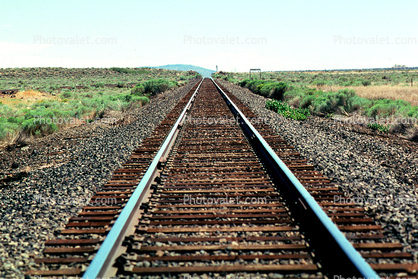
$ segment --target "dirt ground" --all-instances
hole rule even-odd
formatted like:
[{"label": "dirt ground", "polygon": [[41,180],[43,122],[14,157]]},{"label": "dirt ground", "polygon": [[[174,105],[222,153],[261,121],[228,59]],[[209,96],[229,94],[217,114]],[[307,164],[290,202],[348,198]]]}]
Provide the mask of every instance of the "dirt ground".
[{"label": "dirt ground", "polygon": [[24,90],[26,91],[17,92],[19,93],[9,95],[7,94],[0,94],[0,101],[2,104],[6,104],[10,106],[13,106],[20,103],[24,102],[28,104],[29,104],[36,101],[44,99],[54,99],[55,97],[47,93],[31,90]]}]

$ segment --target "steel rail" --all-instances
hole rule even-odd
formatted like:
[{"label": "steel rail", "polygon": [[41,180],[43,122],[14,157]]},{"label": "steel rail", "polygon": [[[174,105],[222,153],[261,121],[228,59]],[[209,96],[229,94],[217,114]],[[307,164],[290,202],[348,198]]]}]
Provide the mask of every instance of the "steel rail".
[{"label": "steel rail", "polygon": [[[274,179],[278,184],[283,193],[284,191],[292,213],[296,213],[297,221],[309,238],[308,242],[312,245],[316,255],[321,259],[321,265],[332,275],[337,275],[345,277],[350,277],[354,276],[366,278],[380,278],[377,274],[351,244],[343,234],[326,214],[320,206],[299,181],[268,144],[245,116],[215,81],[211,78],[212,81],[218,89],[232,111],[249,139],[251,144],[262,158],[268,169],[274,173]],[[289,204],[289,197],[291,201]]]},{"label": "steel rail", "polygon": [[101,278],[109,275],[107,273],[116,257],[116,252],[121,245],[128,229],[134,221],[134,217],[139,209],[148,190],[157,172],[157,167],[160,161],[167,153],[175,140],[178,130],[186,116],[187,111],[189,110],[203,81],[203,78],[176,122],[141,180],[109,232],[92,261],[83,275],[82,278],[91,279]]}]

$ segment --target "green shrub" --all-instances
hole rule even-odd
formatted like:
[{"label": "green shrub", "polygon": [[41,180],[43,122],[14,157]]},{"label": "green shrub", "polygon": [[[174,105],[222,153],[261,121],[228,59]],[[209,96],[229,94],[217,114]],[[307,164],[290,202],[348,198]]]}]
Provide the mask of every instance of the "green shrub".
[{"label": "green shrub", "polygon": [[362,86],[363,85],[363,81],[361,80],[354,80],[352,84],[352,86]]},{"label": "green shrub", "polygon": [[149,102],[149,98],[148,98],[144,96],[132,96],[132,102],[143,102],[141,103],[145,104]]},{"label": "green shrub", "polygon": [[29,135],[38,135],[40,134],[45,135],[50,134],[54,132],[59,130],[56,124],[54,123],[53,118],[46,118],[41,121],[38,120],[34,118],[29,118],[22,123],[21,129],[27,133]]},{"label": "green shrub", "polygon": [[343,89],[336,92],[324,92],[320,90],[304,87],[297,88],[293,87],[284,93],[284,99],[288,102],[292,102],[293,99],[298,98],[299,108],[309,108],[312,113],[321,114],[327,114],[339,112],[352,112],[361,109],[367,109],[373,106],[374,101],[363,98],[356,95],[354,90],[350,89]]},{"label": "green shrub", "polygon": [[257,86],[257,90],[259,93],[261,95],[265,97],[270,97],[274,89],[274,85],[273,83],[269,83],[267,84],[260,84]]},{"label": "green shrub", "polygon": [[47,110],[44,106],[40,106],[35,109],[23,110],[26,111],[24,118],[25,120],[32,119],[51,119],[54,117],[54,113],[50,110]]},{"label": "green shrub", "polygon": [[286,83],[282,82],[278,82],[280,83],[274,83],[274,87],[272,92],[270,96],[272,98],[279,100],[283,100],[283,97],[285,93],[289,88],[289,87]]},{"label": "green shrub", "polygon": [[376,117],[379,115],[382,115],[387,116],[393,113],[395,109],[395,107],[391,105],[385,104],[375,104],[370,108],[365,110],[365,113],[367,116],[375,118]]},{"label": "green shrub", "polygon": [[313,107],[313,111],[316,113],[330,113],[336,110],[332,107],[331,100],[326,96],[321,96],[319,97],[314,99],[312,103]]},{"label": "green shrub", "polygon": [[96,107],[97,105],[97,103],[95,99],[85,98],[84,98],[81,100],[81,104],[86,107]]},{"label": "green shrub", "polygon": [[359,80],[352,78],[350,79],[349,79],[341,83],[342,86],[361,86],[362,84],[362,80]]},{"label": "green shrub", "polygon": [[145,74],[151,72],[149,71],[148,70],[139,68],[140,69],[119,68],[121,67],[113,67],[109,69],[120,73],[133,74]]},{"label": "green shrub", "polygon": [[97,82],[99,83],[95,83],[94,86],[98,88],[102,88],[106,85],[102,82]]},{"label": "green shrub", "polygon": [[364,111],[367,116],[372,117],[380,116],[381,117],[386,117],[391,116],[397,114],[401,114],[408,115],[409,111],[411,107],[410,103],[407,102],[402,100],[394,100],[382,99],[380,100],[375,100],[371,106]]},{"label": "green shrub", "polygon": [[60,97],[63,99],[66,98],[71,98],[73,96],[71,91],[67,90],[63,90],[61,94],[60,93]]},{"label": "green shrub", "polygon": [[309,108],[307,107],[311,106],[312,102],[315,100],[315,96],[311,95],[305,95],[301,101],[300,102],[300,108]]},{"label": "green shrub", "polygon": [[8,128],[5,124],[1,123],[0,124],[0,139],[4,139],[9,135],[7,134],[12,134],[14,131],[13,130]]},{"label": "green shrub", "polygon": [[337,110],[348,112],[352,112],[353,110],[352,104],[352,100],[355,95],[354,91],[350,89],[343,89],[336,92],[319,92],[316,98],[312,99],[311,103],[313,107],[313,112],[318,113],[333,113],[339,111]]},{"label": "green shrub", "polygon": [[416,106],[412,107],[407,113],[408,118],[409,117],[413,117],[418,118],[418,106]]},{"label": "green shrub", "polygon": [[363,86],[367,86],[371,85],[371,81],[369,80],[362,80],[361,82]]},{"label": "green shrub", "polygon": [[145,91],[145,89],[143,85],[142,84],[138,84],[131,90],[131,94],[138,95],[143,95]]},{"label": "green shrub", "polygon": [[353,96],[351,102],[352,110],[355,111],[357,110],[364,109],[368,108],[373,105],[373,101],[368,99],[357,96]]},{"label": "green shrub", "polygon": [[82,116],[83,116],[88,112],[93,111],[87,107],[83,105],[81,105],[77,107],[75,112],[74,116],[78,118],[82,118]]},{"label": "green shrub", "polygon": [[309,115],[309,110],[305,109],[295,109],[291,108],[288,104],[274,100],[272,101],[267,101],[266,104],[266,108],[270,110],[272,110],[288,118],[291,118],[295,120],[306,120]]},{"label": "green shrub", "polygon": [[117,85],[118,88],[122,88],[126,87],[126,84],[123,82],[118,82]]},{"label": "green shrub", "polygon": [[126,102],[130,102],[132,99],[132,95],[131,94],[127,94],[123,96],[123,98]]},{"label": "green shrub", "polygon": [[133,95],[132,98],[131,102],[129,104],[129,108],[135,108],[140,107],[149,102],[149,98],[148,98],[144,96],[137,96]]},{"label": "green shrub", "polygon": [[241,87],[248,87],[245,85],[251,81],[253,80],[250,79],[246,79],[242,80],[242,81],[238,83]]},{"label": "green shrub", "polygon": [[367,127],[373,130],[377,130],[381,132],[387,133],[389,130],[389,128],[378,123],[374,122],[367,124]]},{"label": "green shrub", "polygon": [[248,88],[251,91],[256,94],[262,95],[262,96],[279,100],[283,100],[284,95],[285,93],[289,88],[288,84],[287,84],[283,82],[267,82],[263,80],[257,80],[245,79],[239,83],[240,86]]},{"label": "green shrub", "polygon": [[110,69],[110,70],[115,71],[121,73],[130,73],[135,72],[135,71],[125,68],[113,67],[111,68]]},{"label": "green shrub", "polygon": [[[178,85],[176,81],[192,78],[199,74],[193,72],[192,74],[186,73],[178,75],[177,71],[169,72],[162,70],[131,68],[113,68],[113,70],[124,74],[114,73],[105,77],[100,74],[94,77],[89,74],[89,70],[77,71],[85,75],[80,78],[73,79],[79,74],[67,74],[61,76],[62,69],[53,69],[50,77],[44,80],[44,76],[51,70],[42,70],[37,79],[29,78],[33,75],[25,75],[30,79],[19,82],[19,77],[0,82],[0,87],[6,89],[24,87],[26,82],[28,88],[38,89],[42,91],[54,92],[58,98],[49,100],[47,99],[33,102],[29,105],[25,102],[18,102],[10,107],[0,103],[0,139],[22,131],[34,136],[41,136],[57,130],[61,124],[69,123],[75,117],[84,118],[88,115],[93,115],[93,111],[97,115],[103,114],[105,110],[118,110],[130,107],[139,107],[149,102],[147,94],[157,94],[167,89]],[[126,85],[135,81],[141,82],[131,94],[131,88],[127,89]],[[89,85],[92,87],[81,90],[71,90],[78,85]],[[105,87],[105,84],[117,84],[120,89]],[[140,76],[136,74],[152,73],[152,75]],[[149,93],[145,93],[145,83],[148,87]],[[151,76],[156,79],[146,82]],[[40,119],[46,120],[44,124]]]},{"label": "green shrub", "polygon": [[10,123],[18,123],[18,119],[15,117],[12,116],[10,117],[6,120]]},{"label": "green shrub", "polygon": [[5,139],[9,134],[11,135],[18,131],[20,127],[20,123],[22,122],[22,118],[20,117],[7,117],[9,118],[4,117],[0,117],[0,139]]},{"label": "green shrub", "polygon": [[328,83],[325,82],[327,81],[322,80],[317,80],[313,82],[313,85],[319,86],[323,86]]},{"label": "green shrub", "polygon": [[265,81],[261,80],[251,80],[244,86],[246,87],[251,91],[252,91],[253,93],[260,94],[259,89],[264,85]]},{"label": "green shrub", "polygon": [[286,91],[283,96],[283,100],[285,101],[289,101],[295,98],[297,98],[302,99],[303,97],[303,93],[302,93],[298,90],[294,88],[293,89]]},{"label": "green shrub", "polygon": [[[393,71],[388,72],[372,71],[357,71],[353,72],[311,73],[295,73],[289,72],[265,73],[263,81],[255,78],[249,79],[247,74],[228,73],[228,77],[237,81],[234,83],[247,88],[254,93],[273,98],[272,94],[274,87],[274,83],[283,82],[289,85],[284,91],[283,95],[274,96],[274,98],[285,101],[293,107],[308,109],[311,114],[316,113],[319,115],[327,115],[340,113],[344,114],[356,111],[360,114],[377,118],[382,117],[411,117],[418,118],[418,108],[415,108],[406,102],[389,100],[375,100],[363,98],[356,95],[354,91],[323,92],[314,88],[309,88],[313,85],[365,86],[385,84],[390,84],[394,85],[400,82],[409,84],[411,78],[417,79],[418,75],[409,72]],[[220,79],[224,76],[220,74]]]},{"label": "green shrub", "polygon": [[152,79],[143,83],[144,91],[145,94],[148,93],[152,95],[155,95],[165,91],[177,85],[175,82],[169,81],[164,79],[160,79],[156,80],[157,79]]},{"label": "green shrub", "polygon": [[307,95],[313,95],[317,93],[324,93],[321,91],[316,89],[305,87],[303,91],[304,94]]},{"label": "green shrub", "polygon": [[109,95],[107,98],[111,101],[115,101],[119,100],[118,96],[116,95]]}]

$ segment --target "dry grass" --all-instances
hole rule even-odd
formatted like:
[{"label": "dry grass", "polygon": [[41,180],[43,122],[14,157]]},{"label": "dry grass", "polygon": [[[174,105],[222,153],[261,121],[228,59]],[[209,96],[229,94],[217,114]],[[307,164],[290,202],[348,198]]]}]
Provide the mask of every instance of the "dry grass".
[{"label": "dry grass", "polygon": [[0,143],[0,150],[4,148],[11,148],[13,149],[17,147],[23,147],[29,144],[31,139],[29,135],[26,132],[22,131],[19,132],[15,131],[16,132],[8,133],[6,136]]},{"label": "dry grass", "polygon": [[25,91],[21,91],[15,94],[13,98],[9,95],[0,95],[0,102],[2,102],[2,104],[6,104],[10,106],[14,106],[23,102],[24,103],[28,104],[28,105],[36,101],[42,100],[45,99],[53,99],[57,98],[46,93],[41,92],[32,90],[27,90]]},{"label": "dry grass", "polygon": [[414,106],[418,106],[418,87],[414,86],[410,87],[397,85],[393,86],[389,85],[363,86],[350,86],[346,87],[342,86],[332,86],[326,85],[315,88],[320,89],[326,92],[331,91],[337,91],[341,89],[348,88],[354,90],[358,96],[363,97],[369,99],[389,99],[396,100],[400,99],[409,102]]},{"label": "dry grass", "polygon": [[8,133],[5,138],[0,141],[0,151],[8,146],[12,146],[15,140],[18,135],[18,132],[14,132],[12,133]]},{"label": "dry grass", "polygon": [[409,140],[413,141],[418,142],[418,126],[414,126],[416,127],[412,127],[408,132],[408,136]]},{"label": "dry grass", "polygon": [[[346,71],[333,70],[329,71],[306,71],[303,73],[315,75],[319,74],[330,75],[336,75],[355,74],[361,75],[368,74],[377,74],[375,73],[391,74],[395,72],[392,70],[365,70],[358,70]],[[402,72],[407,72],[411,74],[416,73],[418,73],[418,69],[406,69]],[[297,71],[295,72],[289,72],[292,73],[301,73]],[[274,72],[268,72],[271,73],[276,73]]]}]

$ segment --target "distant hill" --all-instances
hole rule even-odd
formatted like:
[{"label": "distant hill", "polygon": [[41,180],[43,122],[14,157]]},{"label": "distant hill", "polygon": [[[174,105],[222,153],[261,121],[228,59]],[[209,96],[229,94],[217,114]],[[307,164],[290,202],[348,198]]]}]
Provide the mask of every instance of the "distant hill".
[{"label": "distant hill", "polygon": [[212,73],[216,72],[213,70],[207,69],[200,67],[192,65],[178,64],[172,64],[170,65],[165,65],[151,68],[158,68],[171,70],[186,71],[192,70],[197,72],[201,74],[204,77],[210,77]]}]

